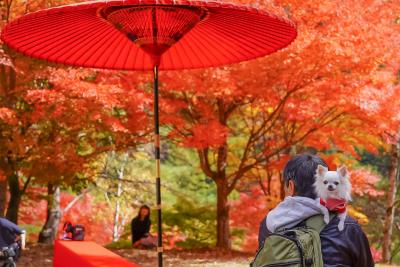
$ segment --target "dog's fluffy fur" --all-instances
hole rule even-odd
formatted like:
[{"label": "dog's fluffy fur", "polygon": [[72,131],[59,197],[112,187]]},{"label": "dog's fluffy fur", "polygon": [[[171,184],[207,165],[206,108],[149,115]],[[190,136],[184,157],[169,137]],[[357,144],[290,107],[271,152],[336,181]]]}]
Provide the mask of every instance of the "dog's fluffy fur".
[{"label": "dog's fluffy fur", "polygon": [[[343,166],[337,169],[337,171],[330,171],[325,167],[319,164],[316,173],[314,186],[316,193],[319,198],[316,200],[323,211],[324,215],[324,220],[327,224],[329,221],[329,213],[328,209],[324,206],[320,204],[320,197],[325,201],[329,199],[339,199],[344,200],[347,202],[351,201],[351,185],[347,168]],[[347,215],[347,211],[338,214],[339,219],[339,223],[338,227],[341,232],[344,228],[344,222]]]}]

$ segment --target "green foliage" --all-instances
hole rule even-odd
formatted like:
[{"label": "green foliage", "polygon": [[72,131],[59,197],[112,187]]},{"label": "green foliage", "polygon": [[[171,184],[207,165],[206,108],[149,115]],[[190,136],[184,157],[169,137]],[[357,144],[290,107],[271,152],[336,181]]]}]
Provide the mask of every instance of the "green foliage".
[{"label": "green foliage", "polygon": [[[374,198],[364,196],[366,197],[357,197],[354,201],[354,205],[358,207],[362,207],[362,212],[369,218],[371,218],[368,224],[363,227],[368,236],[371,245],[381,250],[386,210],[386,197]],[[370,167],[381,174],[383,178],[377,186],[377,190],[387,191],[389,187],[389,170],[391,162],[390,161],[390,156],[381,149],[377,155],[364,151],[357,151],[361,157],[359,164]],[[400,263],[400,230],[396,224],[400,226],[400,206],[398,206],[395,212],[394,224],[392,236],[392,251],[393,263]],[[396,199],[400,199],[400,192],[398,189]]]},{"label": "green foliage", "polygon": [[26,231],[27,241],[30,242],[34,240],[29,240],[29,235],[34,234],[39,234],[43,227],[31,224],[22,224],[18,226],[20,227],[20,228]]},{"label": "green foliage", "polygon": [[162,166],[162,180],[167,187],[168,188],[163,188],[165,192],[163,199],[169,203],[174,203],[179,201],[179,197],[187,198],[200,204],[216,204],[216,188],[214,182],[203,174],[199,167],[199,163],[195,151],[186,149],[175,145],[171,143],[168,143],[168,159]]},{"label": "green foliage", "polygon": [[30,86],[37,89],[45,89],[50,90],[54,88],[54,84],[51,83],[48,79],[49,78],[36,78],[30,82]]},{"label": "green foliage", "polygon": [[120,241],[110,243],[105,246],[106,248],[111,249],[127,249],[132,247],[132,244],[130,240],[118,240]]},{"label": "green foliage", "polygon": [[232,249],[240,251],[243,245],[243,240],[244,240],[246,236],[247,230],[242,228],[236,228],[232,227],[231,230],[232,248]]},{"label": "green foliage", "polygon": [[32,109],[31,105],[27,103],[24,99],[20,98],[19,98],[15,105],[15,109],[18,111],[23,112],[27,112],[32,111]]},{"label": "green foliage", "polygon": [[73,178],[73,183],[68,187],[70,188],[72,192],[70,193],[78,193],[83,191],[86,189],[91,189],[93,185],[92,184],[91,178],[84,174],[86,173],[76,173],[74,177]]},{"label": "green foliage", "polygon": [[94,82],[96,81],[99,74],[99,73],[100,72],[96,71],[87,76],[82,79],[83,80],[89,82]]},{"label": "green foliage", "polygon": [[215,246],[216,238],[216,214],[214,205],[200,205],[184,198],[178,198],[177,202],[170,208],[165,209],[163,212],[164,227],[166,231],[170,231],[177,230],[183,234],[186,238],[186,240],[177,244],[180,246],[186,248],[201,248]]},{"label": "green foliage", "polygon": [[113,143],[113,137],[111,133],[106,131],[100,131],[95,133],[94,138],[96,141],[97,148],[98,147],[111,146]]},{"label": "green foliage", "polygon": [[[216,216],[215,211],[216,191],[214,182],[209,178],[204,176],[199,168],[195,152],[168,143],[167,148],[163,151],[168,154],[162,165],[162,194],[164,231],[169,234],[176,233],[186,238],[184,242],[178,242],[177,245],[186,248],[194,248],[209,247],[215,245],[216,237]],[[125,153],[115,152],[109,152],[101,154],[92,164],[92,169],[96,171],[95,182],[99,199],[104,198],[105,193],[110,204],[114,206],[116,201],[120,201],[122,214],[130,214],[127,220],[120,241],[109,245],[113,248],[118,248],[130,245],[129,237],[130,233],[130,221],[137,213],[137,207],[143,204],[148,204],[151,208],[155,202],[155,187],[153,182],[154,172],[154,161],[152,157],[152,149],[151,145],[137,147],[137,151],[130,152],[127,159]],[[116,194],[118,181],[118,173],[123,169],[123,177],[122,181],[123,191],[119,198]],[[156,233],[157,213],[153,208],[151,212],[152,226],[152,233]]]},{"label": "green foliage", "polygon": [[77,149],[77,154],[80,156],[87,156],[93,153],[94,153],[95,150],[91,144],[86,140],[82,138],[79,142]]},{"label": "green foliage", "polygon": [[400,263],[400,238],[398,238],[400,235],[400,230],[396,228],[395,230],[394,228],[393,235],[394,237],[398,237],[392,240],[392,251],[393,263]]},{"label": "green foliage", "polygon": [[234,201],[239,199],[240,197],[240,193],[236,190],[234,190],[229,194],[228,199],[230,201]]},{"label": "green foliage", "polygon": [[390,159],[389,155],[385,154],[383,150],[382,149],[378,155],[376,155],[366,151],[358,151],[359,155],[361,156],[360,163],[360,164],[365,165],[367,165],[377,171],[384,177],[388,177],[389,168],[390,164]]},{"label": "green foliage", "polygon": [[[137,207],[146,204],[150,205],[154,200],[154,195],[151,171],[151,167],[148,163],[149,159],[145,152],[140,151],[120,152],[112,151],[101,154],[91,165],[91,167],[95,174],[95,183],[100,193],[107,197],[107,201],[114,206],[117,201],[120,202],[123,212],[128,213],[133,207]],[[118,186],[120,186],[120,195],[118,195]]]},{"label": "green foliage", "polygon": [[112,115],[118,118],[119,118],[127,116],[127,113],[125,109],[117,107],[114,107],[112,113]]},{"label": "green foliage", "polygon": [[379,249],[381,246],[381,242],[383,235],[383,226],[385,210],[385,202],[383,198],[371,200],[369,197],[358,197],[354,199],[352,205],[358,207],[363,207],[361,212],[365,214],[368,218],[378,218],[373,220],[369,220],[369,224],[362,226],[368,236],[370,243]]}]

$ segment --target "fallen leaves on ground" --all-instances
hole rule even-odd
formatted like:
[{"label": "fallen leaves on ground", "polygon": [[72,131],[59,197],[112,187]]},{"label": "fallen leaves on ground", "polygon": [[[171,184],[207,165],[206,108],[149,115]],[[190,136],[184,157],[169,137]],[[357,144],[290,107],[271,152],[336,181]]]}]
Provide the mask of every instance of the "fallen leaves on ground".
[{"label": "fallen leaves on ground", "polygon": [[[229,267],[243,267],[248,266],[253,256],[251,254],[234,251],[223,251],[215,249],[203,249],[205,250],[171,251],[166,251],[164,254],[164,265],[174,267]],[[40,244],[30,244],[24,252],[18,262],[18,266],[29,267],[52,267],[53,261],[54,250],[53,246]],[[119,255],[120,255],[130,261],[145,267],[152,267],[157,266],[157,254],[155,250],[118,249],[112,251]]]}]

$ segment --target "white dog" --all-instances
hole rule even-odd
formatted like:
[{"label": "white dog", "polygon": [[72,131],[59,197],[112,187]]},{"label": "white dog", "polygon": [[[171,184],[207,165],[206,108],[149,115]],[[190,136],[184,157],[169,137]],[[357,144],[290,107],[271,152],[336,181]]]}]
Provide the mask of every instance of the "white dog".
[{"label": "white dog", "polygon": [[329,223],[329,211],[338,213],[339,221],[338,229],[341,231],[344,229],[344,224],[347,214],[346,204],[351,200],[351,185],[347,168],[343,166],[337,169],[337,171],[328,171],[328,168],[321,165],[318,165],[316,173],[314,187],[318,197],[317,201],[324,214],[324,219],[325,223]]}]

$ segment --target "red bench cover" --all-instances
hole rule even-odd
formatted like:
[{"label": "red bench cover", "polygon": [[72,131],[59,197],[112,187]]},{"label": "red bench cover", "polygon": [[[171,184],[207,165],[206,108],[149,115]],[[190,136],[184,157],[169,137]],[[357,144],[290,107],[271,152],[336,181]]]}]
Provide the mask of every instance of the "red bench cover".
[{"label": "red bench cover", "polygon": [[53,265],[55,267],[138,267],[140,266],[130,262],[116,254],[93,242],[85,241],[56,241],[55,245],[55,249]]}]

